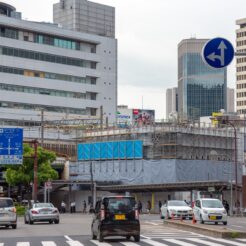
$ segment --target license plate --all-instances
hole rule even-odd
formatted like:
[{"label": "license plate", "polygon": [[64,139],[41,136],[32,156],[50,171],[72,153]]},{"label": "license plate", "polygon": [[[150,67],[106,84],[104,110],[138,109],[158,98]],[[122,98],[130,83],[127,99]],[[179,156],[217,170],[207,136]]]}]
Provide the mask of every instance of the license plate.
[{"label": "license plate", "polygon": [[122,215],[115,215],[115,220],[125,220],[125,215],[124,214]]},{"label": "license plate", "polygon": [[212,220],[216,220],[218,218],[215,216],[210,216],[211,221]]}]

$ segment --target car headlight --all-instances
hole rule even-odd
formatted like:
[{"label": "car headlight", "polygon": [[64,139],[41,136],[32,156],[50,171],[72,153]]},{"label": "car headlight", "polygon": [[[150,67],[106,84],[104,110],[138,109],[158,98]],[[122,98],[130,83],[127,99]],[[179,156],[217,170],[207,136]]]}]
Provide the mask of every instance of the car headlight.
[{"label": "car headlight", "polygon": [[189,214],[193,214],[193,210],[189,210],[188,212]]},{"label": "car headlight", "polygon": [[175,213],[176,213],[176,210],[172,209],[170,209],[170,212]]},{"label": "car headlight", "polygon": [[208,211],[204,209],[202,210],[204,214],[208,214]]}]

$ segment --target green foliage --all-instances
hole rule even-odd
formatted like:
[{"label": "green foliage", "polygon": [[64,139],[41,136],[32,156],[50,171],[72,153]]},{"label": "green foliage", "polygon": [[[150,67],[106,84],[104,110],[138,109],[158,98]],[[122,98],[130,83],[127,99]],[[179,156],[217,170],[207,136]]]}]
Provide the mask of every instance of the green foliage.
[{"label": "green foliage", "polygon": [[25,210],[26,210],[25,206],[22,206],[18,205],[14,207],[16,207],[16,212],[18,216],[23,216],[25,214]]},{"label": "green foliage", "polygon": [[231,233],[231,238],[237,238],[239,236],[239,232],[235,231],[234,231],[232,232]]},{"label": "green foliage", "polygon": [[[34,148],[27,144],[23,144],[23,165],[19,166],[12,166],[6,170],[6,180],[9,185],[18,185],[20,184],[28,186],[31,181],[32,183],[34,178],[33,172],[34,162],[34,158],[32,158],[34,155]],[[40,147],[39,146],[37,151],[38,157],[38,180],[39,184],[48,180],[53,180],[58,178],[58,173],[51,167],[51,163],[56,159],[56,157],[55,153],[44,149]]]}]

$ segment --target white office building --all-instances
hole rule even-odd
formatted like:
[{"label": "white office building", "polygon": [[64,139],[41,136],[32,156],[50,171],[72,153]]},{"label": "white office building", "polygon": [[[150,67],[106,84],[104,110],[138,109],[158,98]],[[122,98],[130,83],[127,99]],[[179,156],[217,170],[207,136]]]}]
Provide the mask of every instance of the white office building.
[{"label": "white office building", "polygon": [[168,119],[177,116],[178,108],[178,88],[176,87],[172,88],[170,88],[166,90],[166,119]]},{"label": "white office building", "polygon": [[44,111],[44,120],[95,118],[100,117],[100,107],[103,106],[104,117],[108,117],[109,121],[116,122],[117,100],[117,40],[113,37],[109,37],[75,31],[62,28],[55,24],[41,23],[22,20],[20,13],[16,12],[14,7],[1,2],[0,8],[0,118],[1,122],[8,120],[13,126],[17,120],[28,121],[40,121],[41,117],[40,110]]},{"label": "white office building", "polygon": [[[242,56],[238,56],[236,60],[236,111],[238,114],[245,115],[246,113],[246,57]],[[236,24],[240,27],[236,30],[236,37],[237,35],[236,42],[236,52],[240,53],[241,52],[245,53],[246,51],[246,18],[242,19],[236,20]]]}]

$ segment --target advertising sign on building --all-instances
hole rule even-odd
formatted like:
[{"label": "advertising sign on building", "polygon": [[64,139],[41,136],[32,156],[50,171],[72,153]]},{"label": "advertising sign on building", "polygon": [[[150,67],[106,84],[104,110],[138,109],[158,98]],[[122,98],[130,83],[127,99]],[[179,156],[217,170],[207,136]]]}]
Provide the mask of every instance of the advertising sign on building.
[{"label": "advertising sign on building", "polygon": [[118,125],[124,127],[126,125],[131,125],[132,123],[132,109],[125,108],[121,108],[119,107],[117,111],[117,121]]},{"label": "advertising sign on building", "polygon": [[145,126],[154,124],[155,120],[155,111],[153,110],[137,109],[133,109],[132,113],[133,115],[133,124],[139,126]]}]

